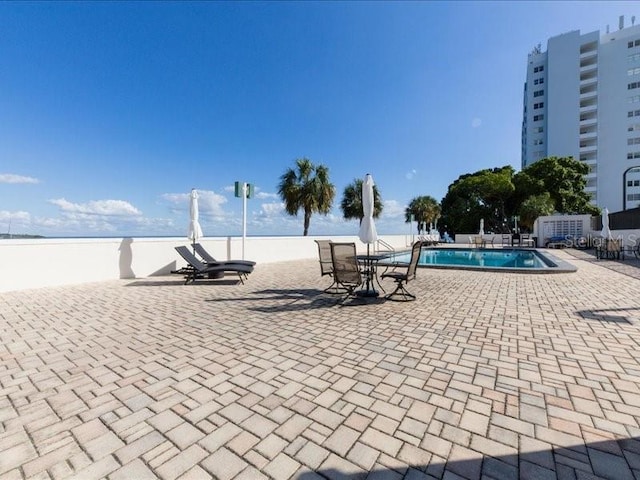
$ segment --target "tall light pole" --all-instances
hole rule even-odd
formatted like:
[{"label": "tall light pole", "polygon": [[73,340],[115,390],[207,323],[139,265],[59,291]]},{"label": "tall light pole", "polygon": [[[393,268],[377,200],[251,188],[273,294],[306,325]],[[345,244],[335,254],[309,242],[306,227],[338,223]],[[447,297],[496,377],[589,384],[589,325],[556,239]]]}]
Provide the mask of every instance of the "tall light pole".
[{"label": "tall light pole", "polygon": [[250,183],[235,181],[235,197],[242,197],[243,201],[242,222],[242,259],[245,260],[245,250],[246,228],[246,215],[247,199],[253,197],[254,186]]}]

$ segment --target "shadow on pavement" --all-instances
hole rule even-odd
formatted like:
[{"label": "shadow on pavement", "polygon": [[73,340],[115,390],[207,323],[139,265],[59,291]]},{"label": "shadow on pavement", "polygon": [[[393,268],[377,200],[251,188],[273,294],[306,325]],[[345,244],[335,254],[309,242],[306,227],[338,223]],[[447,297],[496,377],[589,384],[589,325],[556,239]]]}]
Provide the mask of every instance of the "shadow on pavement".
[{"label": "shadow on pavement", "polygon": [[301,474],[296,480],[315,480],[323,478],[334,480],[357,480],[398,479],[425,480],[444,479],[467,480],[553,479],[594,480],[600,479],[617,480],[634,480],[640,477],[640,442],[637,437],[573,445],[568,447],[537,450],[513,455],[489,456],[470,450],[465,453],[473,458],[424,464],[417,460],[413,463],[411,458],[405,459],[411,466],[407,468],[389,469],[360,470],[355,465],[347,466],[349,462],[334,456],[327,461],[336,463],[335,468],[329,468]]}]

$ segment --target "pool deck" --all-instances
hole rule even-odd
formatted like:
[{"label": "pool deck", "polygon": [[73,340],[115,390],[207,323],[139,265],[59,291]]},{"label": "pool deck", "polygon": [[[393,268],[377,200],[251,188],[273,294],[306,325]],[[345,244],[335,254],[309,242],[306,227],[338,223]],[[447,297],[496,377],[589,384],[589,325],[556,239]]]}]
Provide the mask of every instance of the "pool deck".
[{"label": "pool deck", "polygon": [[639,479],[640,471],[640,263],[636,260],[597,260],[589,252],[554,250],[553,254],[578,266],[578,273],[548,275],[432,269],[422,269],[408,287],[419,299],[402,304],[376,299],[338,305],[335,297],[321,292],[329,283],[315,260],[259,265],[243,286],[226,279],[185,286],[176,276],[126,280],[0,293],[0,479],[134,479],[356,478],[466,479]]}]

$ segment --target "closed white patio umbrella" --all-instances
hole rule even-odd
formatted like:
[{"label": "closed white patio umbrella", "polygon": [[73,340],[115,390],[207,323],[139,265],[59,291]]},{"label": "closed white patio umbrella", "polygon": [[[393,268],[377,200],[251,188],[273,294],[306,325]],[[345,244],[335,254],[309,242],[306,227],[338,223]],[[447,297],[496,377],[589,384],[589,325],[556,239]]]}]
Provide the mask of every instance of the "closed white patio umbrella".
[{"label": "closed white patio umbrella", "polygon": [[373,189],[374,183],[371,174],[366,174],[362,187],[362,194],[363,216],[360,226],[359,234],[359,238],[362,242],[367,244],[367,258],[366,263],[367,267],[366,278],[366,289],[358,293],[363,296],[377,296],[378,292],[373,288],[373,268],[370,256],[370,244],[377,242],[377,233],[373,216],[375,203]]},{"label": "closed white patio umbrella", "polygon": [[609,212],[607,208],[603,208],[602,219],[602,227],[601,236],[604,238],[608,239],[612,239],[612,236],[609,225]]},{"label": "closed white patio umbrella", "polygon": [[199,221],[198,196],[196,189],[192,189],[190,196],[190,220],[188,234],[188,238],[191,242],[194,246],[202,236],[203,238],[203,233]]},{"label": "closed white patio umbrella", "polygon": [[372,176],[370,174],[366,174],[362,187],[362,194],[363,216],[360,226],[359,234],[359,238],[362,242],[367,244],[368,254],[369,252],[369,245],[376,242],[377,238],[377,233],[373,217],[374,209],[374,195],[373,188],[374,184]]}]

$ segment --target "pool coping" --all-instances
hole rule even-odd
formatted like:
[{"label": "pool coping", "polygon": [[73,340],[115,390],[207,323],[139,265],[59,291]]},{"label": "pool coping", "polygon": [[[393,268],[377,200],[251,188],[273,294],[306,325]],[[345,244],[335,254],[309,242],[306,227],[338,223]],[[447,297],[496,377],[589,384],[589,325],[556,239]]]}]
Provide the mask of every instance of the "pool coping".
[{"label": "pool coping", "polygon": [[[579,269],[572,264],[549,253],[547,249],[533,248],[504,248],[500,250],[519,251],[535,251],[537,254],[547,266],[542,268],[512,268],[492,266],[450,265],[436,265],[432,264],[426,265],[418,265],[418,268],[455,269],[459,270],[482,271],[489,271],[513,273],[547,274],[566,273],[574,273]],[[386,267],[396,265],[396,263],[380,261],[377,265]],[[494,248],[473,248],[474,251],[485,251],[490,252],[498,250]],[[423,250],[444,250],[447,248],[437,247],[428,247]],[[399,254],[410,253],[410,250],[395,252],[395,254]]]}]

